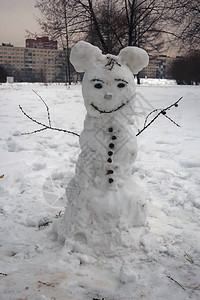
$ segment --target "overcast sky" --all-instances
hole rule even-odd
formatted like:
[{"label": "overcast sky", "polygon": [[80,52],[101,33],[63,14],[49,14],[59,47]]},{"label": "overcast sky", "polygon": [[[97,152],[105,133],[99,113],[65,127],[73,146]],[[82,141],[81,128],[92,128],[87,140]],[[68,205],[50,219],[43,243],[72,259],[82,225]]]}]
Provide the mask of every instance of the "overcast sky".
[{"label": "overcast sky", "polygon": [[28,30],[33,33],[40,33],[40,28],[37,23],[36,18],[40,16],[39,10],[34,8],[35,0],[0,0],[0,46],[2,42],[7,43],[11,42],[15,46],[25,46],[26,30]]}]

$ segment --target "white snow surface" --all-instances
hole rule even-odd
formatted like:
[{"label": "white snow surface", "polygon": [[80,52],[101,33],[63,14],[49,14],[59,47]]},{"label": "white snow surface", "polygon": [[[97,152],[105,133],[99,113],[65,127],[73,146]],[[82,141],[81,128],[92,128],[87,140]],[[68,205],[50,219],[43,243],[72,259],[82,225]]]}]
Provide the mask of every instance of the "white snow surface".
[{"label": "white snow surface", "polygon": [[63,245],[53,240],[51,234],[51,226],[64,212],[66,206],[65,188],[74,174],[75,166],[80,152],[78,137],[62,132],[48,130],[30,135],[21,135],[21,133],[33,131],[41,127],[24,116],[18,107],[19,103],[27,113],[39,121],[48,124],[46,107],[32,89],[36,91],[48,104],[51,115],[52,126],[81,133],[86,112],[83,101],[80,83],[69,88],[61,84],[46,85],[42,84],[0,84],[0,176],[5,175],[0,180],[0,300],[30,299],[85,300],[101,299],[110,300],[148,299],[147,300],[167,299],[181,300],[200,299],[200,232],[199,228],[200,214],[200,125],[200,86],[176,86],[174,82],[163,80],[143,80],[143,84],[136,87],[137,94],[136,109],[136,126],[141,129],[146,115],[155,108],[165,108],[183,96],[178,108],[173,107],[167,115],[182,126],[178,128],[162,115],[146,130],[138,138],[138,155],[133,167],[133,172],[142,182],[149,199],[147,215],[148,224],[145,229],[137,227],[132,230],[133,239],[139,247],[132,248],[131,240],[127,240],[127,249],[117,255],[100,257],[79,251],[71,251],[71,246]]}]

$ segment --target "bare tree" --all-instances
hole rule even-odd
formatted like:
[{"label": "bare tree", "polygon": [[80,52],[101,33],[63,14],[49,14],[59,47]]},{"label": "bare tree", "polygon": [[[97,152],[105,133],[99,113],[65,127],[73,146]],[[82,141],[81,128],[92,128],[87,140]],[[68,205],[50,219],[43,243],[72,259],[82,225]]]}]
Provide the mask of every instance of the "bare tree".
[{"label": "bare tree", "polygon": [[40,11],[42,15],[42,18],[38,19],[39,25],[40,23],[41,28],[44,33],[49,35],[52,39],[56,39],[61,47],[65,53],[65,67],[66,79],[71,85],[70,63],[69,59],[70,53],[70,48],[73,39],[75,35],[79,33],[79,28],[83,19],[80,19],[82,12],[79,11],[75,5],[74,7],[74,1],[70,0],[37,0],[35,5]]},{"label": "bare tree", "polygon": [[[163,29],[168,12],[171,8],[171,4],[170,1],[150,0],[123,0],[125,9],[126,20],[125,24],[126,28],[125,38],[124,41],[124,45],[142,47],[146,49],[149,53],[154,52],[159,52],[163,50],[165,46],[164,37],[164,31]],[[140,85],[140,74],[137,74],[137,81]]]},{"label": "bare tree", "polygon": [[[104,52],[113,51],[113,47],[118,47],[118,50],[126,46],[144,46],[151,50],[158,50],[163,44],[161,36],[165,31],[165,25],[169,15],[169,11],[173,9],[173,0],[128,0],[104,0],[99,2],[92,0],[75,0],[76,3],[82,6],[86,14],[89,14],[93,26],[92,28],[92,32],[96,31],[96,36],[101,44],[101,47]],[[109,44],[111,41],[111,47]]]},{"label": "bare tree", "polygon": [[110,52],[115,53],[122,48],[128,45],[144,47],[149,52],[160,52],[165,50],[169,47],[175,46],[178,51],[178,44],[183,50],[184,46],[187,49],[198,47],[200,36],[200,17],[199,0],[189,1],[191,0],[104,0],[100,1],[94,0],[74,0],[77,6],[81,7],[87,16],[89,21],[88,26],[88,30],[86,38],[93,43],[98,45],[105,52]]},{"label": "bare tree", "polygon": [[[114,54],[118,54],[119,50],[124,47],[122,41],[124,35],[125,29],[125,18],[123,10],[125,9],[120,5],[118,0],[112,0],[108,1],[104,0],[96,5],[96,17],[98,21],[98,26],[103,38],[106,45],[103,49],[104,52],[108,52]],[[93,43],[102,48],[98,35],[96,31],[96,26],[95,28],[94,24],[90,31],[91,36],[93,36]]]},{"label": "bare tree", "polygon": [[[145,48],[149,52],[156,52],[164,50],[165,44],[166,24],[167,24],[169,15],[172,14],[174,0],[106,0],[108,1],[103,0],[99,2],[94,0],[75,0],[76,4],[81,6],[90,19],[90,25],[88,25],[89,30],[86,38],[94,44],[100,47],[105,53],[109,52],[115,54],[117,53],[126,46],[136,46]],[[139,75],[138,77],[138,84],[139,82]]]},{"label": "bare tree", "polygon": [[[81,10],[82,10],[84,17],[85,15],[87,25],[86,36],[88,36],[88,32],[89,33],[93,35],[93,42],[95,34],[97,36],[99,41],[100,41],[101,47],[104,52],[108,53],[108,47],[105,39],[102,32],[99,19],[98,18],[98,8],[97,1],[91,0],[74,0],[75,6]],[[93,33],[95,32],[96,34]]]},{"label": "bare tree", "polygon": [[176,13],[171,16],[171,25],[170,29],[173,37],[174,37],[174,42],[179,46],[179,50],[184,54],[190,51],[194,51],[200,48],[200,0],[194,0],[193,1],[187,0],[180,0],[175,2],[174,8]]},{"label": "bare tree", "polygon": [[120,50],[126,46],[136,46],[144,48],[150,53],[159,53],[167,49],[169,42],[178,49],[178,45],[187,48],[195,45],[199,45],[200,34],[199,11],[198,0],[191,1],[189,0],[96,0],[37,0],[36,5],[40,10],[43,17],[39,21],[43,31],[59,41],[66,54],[66,78],[71,82],[69,57],[70,53],[70,48],[77,40],[84,39],[101,48],[104,53],[110,53],[117,54]]},{"label": "bare tree", "polygon": [[166,6],[165,1],[155,0],[124,0],[125,11],[126,15],[126,24],[127,30],[126,35],[127,35],[126,39],[126,43],[130,46],[136,46],[148,48],[149,51],[154,50],[160,50],[163,44],[164,44],[162,38],[163,23],[170,8],[169,4],[170,0],[166,2],[168,2],[168,7]]}]

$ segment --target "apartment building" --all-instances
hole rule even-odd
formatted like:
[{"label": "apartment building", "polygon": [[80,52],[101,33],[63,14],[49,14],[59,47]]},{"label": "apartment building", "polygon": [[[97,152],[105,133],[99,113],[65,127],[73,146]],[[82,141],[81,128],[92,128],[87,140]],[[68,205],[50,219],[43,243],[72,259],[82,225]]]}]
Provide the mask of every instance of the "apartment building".
[{"label": "apartment building", "polygon": [[27,47],[15,47],[10,44],[3,44],[0,47],[0,65],[4,66],[7,71],[9,76],[14,76],[16,81],[25,81],[30,82],[35,81],[50,82],[60,82],[65,81],[65,56],[64,52],[56,49],[42,48],[42,45],[38,43],[37,47],[33,48]]},{"label": "apartment building", "polygon": [[35,48],[48,49],[52,49],[57,50],[57,41],[49,40],[49,38],[47,37],[38,37],[35,39],[26,39],[26,47],[29,48]]},{"label": "apartment building", "polygon": [[[26,47],[15,47],[10,44],[3,44],[0,47],[0,65],[4,66],[7,70],[8,76],[14,76],[15,81],[22,81],[33,82],[37,81],[42,82],[66,82],[65,55],[64,51],[58,50],[57,47],[57,42],[49,40],[48,37],[41,37],[43,38],[31,39],[26,39]],[[160,55],[158,56],[150,56],[149,65],[141,71],[141,77],[154,78],[170,78],[170,67],[174,59],[166,55]],[[76,75],[72,72],[75,80],[80,79],[80,75]]]},{"label": "apartment building", "polygon": [[167,78],[167,79],[171,78],[170,71],[171,66],[174,59],[166,55],[161,55],[157,56],[150,56],[149,63],[149,65],[145,68],[142,70],[141,75],[142,77],[153,78]]}]

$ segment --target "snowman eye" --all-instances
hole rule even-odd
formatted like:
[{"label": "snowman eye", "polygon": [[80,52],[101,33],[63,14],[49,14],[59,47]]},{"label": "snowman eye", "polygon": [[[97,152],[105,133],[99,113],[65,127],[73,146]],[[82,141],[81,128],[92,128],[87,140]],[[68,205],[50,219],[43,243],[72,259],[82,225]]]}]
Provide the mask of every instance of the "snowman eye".
[{"label": "snowman eye", "polygon": [[104,86],[100,83],[96,83],[94,86],[95,88],[100,89]]},{"label": "snowman eye", "polygon": [[118,88],[122,88],[125,87],[125,84],[121,82],[120,84],[119,82],[118,86],[117,84]]}]

